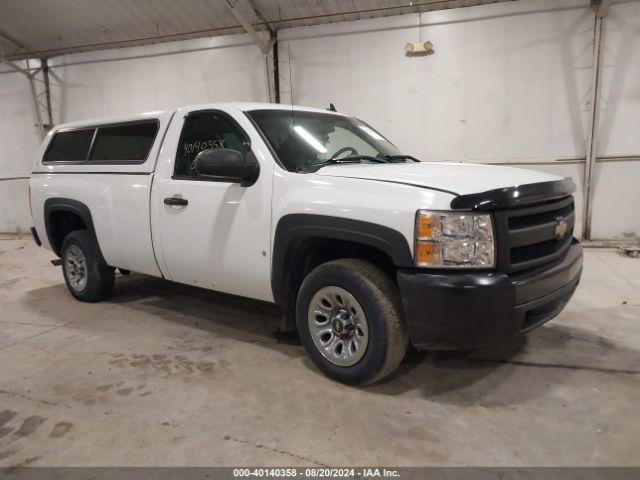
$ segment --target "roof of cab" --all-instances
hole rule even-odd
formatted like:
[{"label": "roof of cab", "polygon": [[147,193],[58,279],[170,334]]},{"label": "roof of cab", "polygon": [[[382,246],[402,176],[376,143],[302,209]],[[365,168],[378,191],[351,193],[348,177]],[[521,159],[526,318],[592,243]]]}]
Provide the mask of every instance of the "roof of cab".
[{"label": "roof of cab", "polygon": [[344,115],[339,112],[335,112],[325,109],[286,104],[250,102],[226,102],[222,103],[208,103],[188,105],[181,107],[177,110],[165,110],[151,111],[138,114],[97,118],[59,124],[55,126],[54,130],[57,131],[72,128],[88,127],[106,124],[128,122],[165,117],[170,117],[175,111],[180,110],[215,109],[235,108],[244,112],[256,110],[291,110]]},{"label": "roof of cab", "polygon": [[214,109],[235,108],[244,112],[256,110],[291,110],[333,114],[344,115],[338,112],[330,111],[326,109],[303,106],[278,103],[243,102],[226,102],[222,103],[213,103],[189,105],[182,108],[190,110],[197,109]]}]

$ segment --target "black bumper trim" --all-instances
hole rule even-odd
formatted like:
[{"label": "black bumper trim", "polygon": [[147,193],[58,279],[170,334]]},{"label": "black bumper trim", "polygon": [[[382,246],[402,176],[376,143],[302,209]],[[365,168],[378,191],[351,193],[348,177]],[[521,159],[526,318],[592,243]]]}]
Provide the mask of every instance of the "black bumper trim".
[{"label": "black bumper trim", "polygon": [[397,276],[405,314],[412,342],[418,349],[462,349],[479,347],[497,341],[505,341],[519,333],[536,327],[556,316],[564,307],[571,297],[580,279],[582,268],[582,246],[575,240],[563,260],[554,265],[517,275],[510,275],[495,273],[464,273],[436,274],[424,273],[414,270],[399,270]]},{"label": "black bumper trim", "polygon": [[522,327],[521,332],[529,331],[543,324],[559,314],[568,302],[576,289],[580,279],[581,268],[577,274],[568,284],[557,290],[543,297],[515,307],[515,314],[521,321]]},{"label": "black bumper trim", "polygon": [[38,247],[42,246],[42,243],[35,228],[36,227],[31,227],[30,230],[32,234],[34,241]]}]

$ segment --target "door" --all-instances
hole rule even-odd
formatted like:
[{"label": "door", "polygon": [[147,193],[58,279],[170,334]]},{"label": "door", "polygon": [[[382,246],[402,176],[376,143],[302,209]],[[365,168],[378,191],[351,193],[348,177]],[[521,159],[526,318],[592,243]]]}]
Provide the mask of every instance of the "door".
[{"label": "door", "polygon": [[270,284],[270,266],[271,166],[262,161],[257,182],[247,188],[231,181],[199,177],[193,167],[194,159],[200,151],[211,148],[232,148],[246,155],[252,148],[252,142],[259,141],[256,133],[243,115],[216,110],[198,110],[185,113],[179,111],[176,115],[177,124],[168,132],[165,144],[173,152],[163,152],[159,161],[151,199],[152,220],[159,231],[159,242],[155,241],[160,266],[167,277],[175,281],[215,290],[269,301],[273,299]]}]

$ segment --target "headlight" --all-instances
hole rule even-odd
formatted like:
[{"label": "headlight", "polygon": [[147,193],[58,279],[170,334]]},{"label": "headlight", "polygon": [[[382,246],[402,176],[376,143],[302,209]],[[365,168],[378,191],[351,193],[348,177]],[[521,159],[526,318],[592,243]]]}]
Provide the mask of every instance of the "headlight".
[{"label": "headlight", "polygon": [[415,228],[415,244],[414,261],[416,266],[421,267],[444,268],[495,268],[495,253],[494,236],[491,216],[487,214],[477,214],[466,212],[441,212],[422,210],[417,212]]}]

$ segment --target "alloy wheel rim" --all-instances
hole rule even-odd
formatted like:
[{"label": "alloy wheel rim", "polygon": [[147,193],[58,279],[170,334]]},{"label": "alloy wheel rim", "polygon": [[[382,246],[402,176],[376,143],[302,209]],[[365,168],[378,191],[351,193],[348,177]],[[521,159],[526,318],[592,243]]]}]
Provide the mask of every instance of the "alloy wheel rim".
[{"label": "alloy wheel rim", "polygon": [[308,310],[308,325],[314,344],[323,357],[335,365],[345,367],[353,366],[361,360],[365,353],[368,345],[369,336],[367,320],[360,304],[350,293],[341,287],[333,286],[327,286],[318,290],[312,298]]},{"label": "alloy wheel rim", "polygon": [[64,267],[70,286],[76,291],[82,291],[86,287],[87,281],[87,263],[84,255],[80,248],[75,245],[73,245],[68,248],[65,256]]}]

